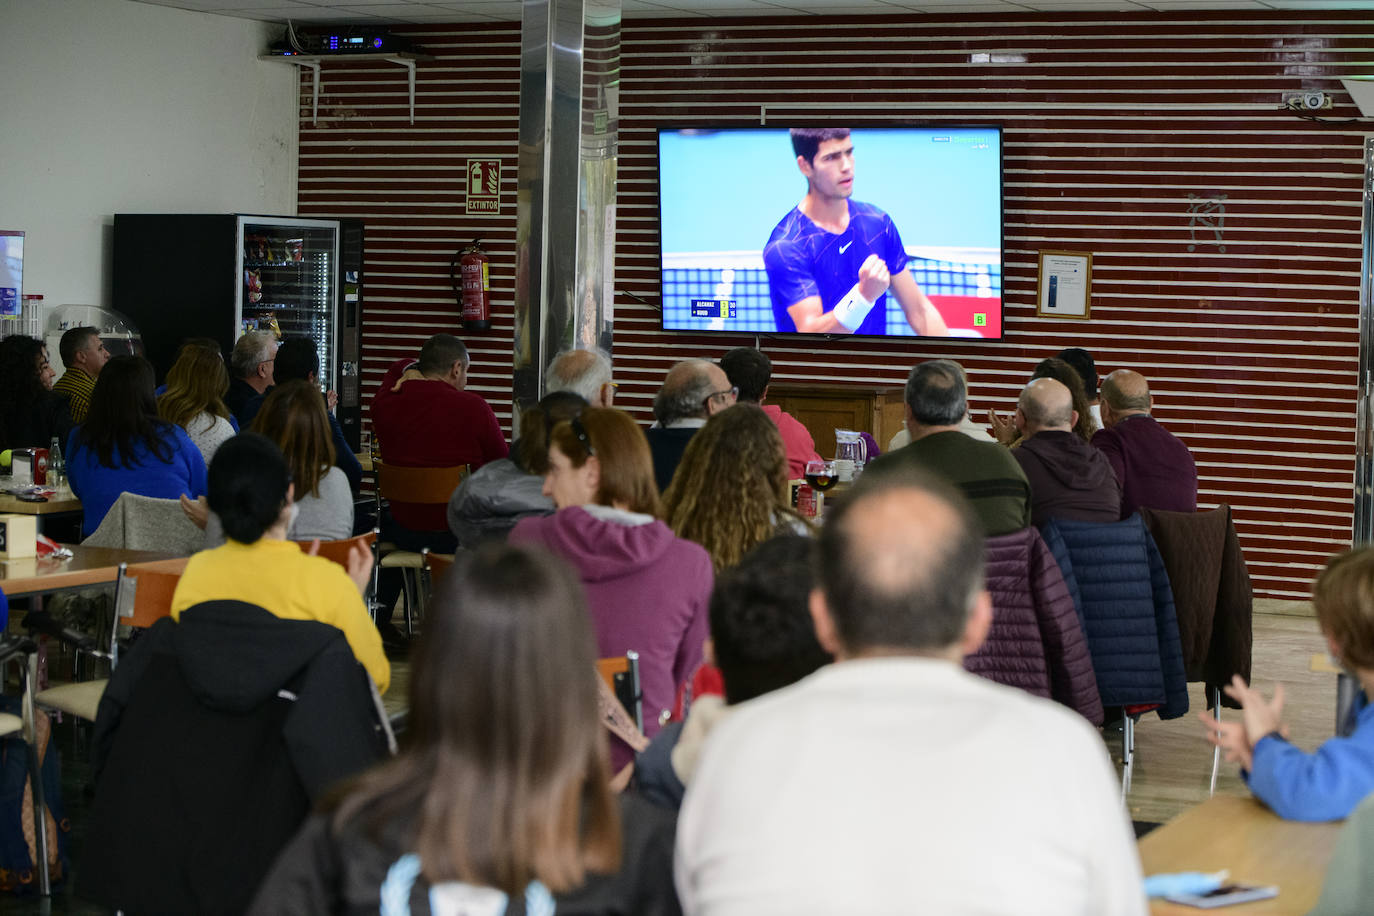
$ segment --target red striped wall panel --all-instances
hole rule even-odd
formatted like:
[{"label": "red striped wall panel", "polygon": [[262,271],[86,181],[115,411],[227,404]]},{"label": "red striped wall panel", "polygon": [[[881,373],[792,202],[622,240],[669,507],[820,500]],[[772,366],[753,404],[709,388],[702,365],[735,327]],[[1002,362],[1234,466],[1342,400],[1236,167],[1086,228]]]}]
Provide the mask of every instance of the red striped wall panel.
[{"label": "red striped wall panel", "polygon": [[[1001,123],[1005,133],[1005,342],[764,339],[778,378],[869,386],[900,384],[913,362],[938,356],[959,359],[969,371],[974,409],[1009,408],[1035,362],[1069,344],[1089,347],[1103,372],[1129,366],[1152,379],[1158,418],[1187,441],[1198,459],[1204,503],[1230,502],[1259,594],[1303,597],[1323,559],[1350,542],[1360,245],[1361,144],[1372,123],[1314,123],[1280,109],[1286,95],[1325,90],[1337,104],[1322,115],[1338,122],[1357,116],[1338,78],[1374,68],[1374,20],[1353,12],[1002,15],[629,21],[622,30],[617,288],[653,303],[658,297],[654,127],[756,123],[765,105],[770,120],[796,123],[847,109],[855,126],[899,121]],[[509,421],[515,234],[519,35],[515,26],[416,27],[406,33],[437,58],[418,67],[415,124],[409,124],[404,70],[379,61],[325,64],[319,124],[310,123],[308,92],[302,91],[300,214],[362,216],[368,224],[363,373],[374,385],[390,360],[413,352],[428,334],[458,325],[448,271],[455,250],[480,235],[493,257],[495,320],[490,332],[463,335],[474,352],[473,385]],[[616,302],[615,358],[621,405],[645,418],[654,391],[671,362],[753,341],[661,333],[656,310],[623,295]],[[1077,249],[1094,254],[1092,316],[1086,323],[1037,319],[1034,304],[1039,250]],[[491,216],[465,215],[462,176],[469,156],[502,159],[503,211]],[[1189,230],[1189,195],[1226,197],[1223,245]]]}]

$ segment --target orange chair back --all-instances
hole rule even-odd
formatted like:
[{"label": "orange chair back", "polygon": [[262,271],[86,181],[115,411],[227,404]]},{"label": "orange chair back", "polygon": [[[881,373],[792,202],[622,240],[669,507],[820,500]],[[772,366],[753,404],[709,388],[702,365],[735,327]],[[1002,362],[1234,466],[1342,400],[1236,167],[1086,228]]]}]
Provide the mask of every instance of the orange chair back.
[{"label": "orange chair back", "polygon": [[[328,559],[347,569],[348,557],[355,546],[362,546],[371,555],[372,546],[377,541],[378,533],[375,529],[373,531],[345,539],[318,541],[319,547],[315,555]],[[310,553],[312,546],[316,542],[312,540],[297,540],[293,542],[305,553]]]},{"label": "orange chair back", "polygon": [[453,565],[455,561],[454,555],[448,554],[438,554],[425,551],[425,557],[426,565],[430,576],[431,582],[436,584],[439,580]]},{"label": "orange chair back", "polygon": [[378,481],[378,490],[381,498],[397,502],[417,504],[446,504],[454,491],[469,473],[469,465],[445,467],[406,467],[374,462]]},{"label": "orange chair back", "polygon": [[617,674],[627,674],[630,669],[629,659],[625,656],[616,656],[608,658],[599,658],[596,663],[598,674],[610,689],[614,692],[616,687],[615,678]]},{"label": "orange chair back", "polygon": [[181,576],[180,572],[169,572],[133,566],[128,568],[126,575],[135,585],[131,616],[121,616],[118,623],[138,628],[152,627],[158,620],[169,615],[173,597]]}]

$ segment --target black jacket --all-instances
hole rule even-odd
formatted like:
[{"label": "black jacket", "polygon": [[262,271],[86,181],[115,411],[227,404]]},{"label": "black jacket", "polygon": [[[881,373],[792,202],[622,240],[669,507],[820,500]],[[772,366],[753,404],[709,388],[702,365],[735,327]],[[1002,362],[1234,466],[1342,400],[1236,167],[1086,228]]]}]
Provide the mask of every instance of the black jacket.
[{"label": "black jacket", "polygon": [[280,619],[260,608],[233,600],[200,604],[183,612],[179,623],[166,618],[147,631],[120,662],[100,702],[92,749],[96,791],[79,879],[82,896],[131,913],[242,913],[275,857],[304,820],[313,801],[326,789],[385,757],[391,744],[370,681],[338,628],[317,622]]}]

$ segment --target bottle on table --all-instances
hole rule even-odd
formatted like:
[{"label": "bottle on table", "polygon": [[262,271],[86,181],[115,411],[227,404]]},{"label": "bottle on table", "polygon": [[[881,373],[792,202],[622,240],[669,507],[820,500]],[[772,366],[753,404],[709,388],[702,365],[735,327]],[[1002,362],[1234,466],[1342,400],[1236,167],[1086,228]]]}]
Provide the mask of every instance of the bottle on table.
[{"label": "bottle on table", "polygon": [[55,490],[64,487],[66,483],[65,462],[60,446],[59,437],[53,436],[50,443],[48,458],[47,485]]}]

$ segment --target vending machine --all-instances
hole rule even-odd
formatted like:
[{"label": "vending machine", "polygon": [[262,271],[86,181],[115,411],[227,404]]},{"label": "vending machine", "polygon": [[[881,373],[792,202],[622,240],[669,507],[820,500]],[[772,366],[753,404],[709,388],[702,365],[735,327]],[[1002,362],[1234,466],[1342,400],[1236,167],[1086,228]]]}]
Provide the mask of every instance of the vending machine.
[{"label": "vending machine", "polygon": [[361,221],[240,215],[116,214],[114,219],[112,307],[138,324],[146,353],[162,382],[184,340],[195,337],[214,338],[228,357],[237,338],[250,329],[271,330],[278,338],[304,336],[315,342],[319,355],[321,388],[339,393],[337,416],[350,446],[358,449],[361,416],[360,353],[363,228]]}]

